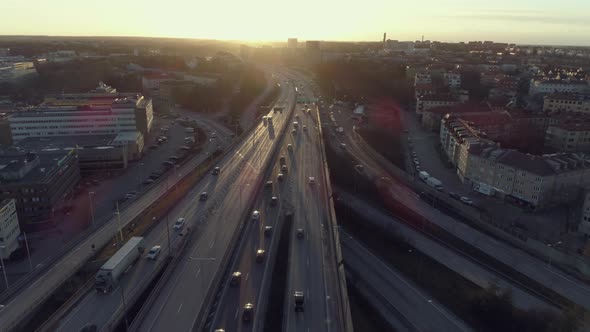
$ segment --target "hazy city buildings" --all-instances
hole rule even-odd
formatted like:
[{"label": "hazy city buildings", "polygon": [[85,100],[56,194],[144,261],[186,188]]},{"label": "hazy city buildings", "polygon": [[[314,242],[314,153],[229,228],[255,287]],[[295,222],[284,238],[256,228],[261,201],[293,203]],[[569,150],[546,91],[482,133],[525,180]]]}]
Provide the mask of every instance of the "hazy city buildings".
[{"label": "hazy city buildings", "polygon": [[540,94],[559,93],[577,93],[581,94],[588,93],[589,89],[588,82],[583,80],[559,79],[531,79],[530,83],[529,92],[530,95]]},{"label": "hazy city buildings", "polygon": [[0,201],[0,257],[5,260],[9,258],[12,252],[19,248],[18,238],[21,232],[20,229],[16,207],[14,199],[5,199]]},{"label": "hazy city buildings", "polygon": [[586,113],[590,114],[590,95],[586,95],[573,93],[553,93],[543,97],[543,112],[556,112],[558,111],[563,112],[582,113]]}]

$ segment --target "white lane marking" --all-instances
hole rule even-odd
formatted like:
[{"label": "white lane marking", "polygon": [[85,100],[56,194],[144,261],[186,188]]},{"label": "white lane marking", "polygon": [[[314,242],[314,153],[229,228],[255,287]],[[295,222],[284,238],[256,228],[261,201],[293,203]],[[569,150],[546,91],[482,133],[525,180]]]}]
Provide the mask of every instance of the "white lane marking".
[{"label": "white lane marking", "polygon": [[200,270],[199,268],[194,277],[197,278],[197,277],[200,273],[201,268]]},{"label": "white lane marking", "polygon": [[177,311],[177,313],[179,313],[183,305],[183,303],[181,303]]},{"label": "white lane marking", "polygon": [[234,319],[237,319],[238,317],[239,312],[239,308],[237,308],[235,314]]},{"label": "white lane marking", "polygon": [[212,248],[215,242],[215,239],[213,239],[210,243],[209,247]]},{"label": "white lane marking", "polygon": [[307,259],[307,264],[308,268],[310,264],[310,261],[308,257]]},{"label": "white lane marking", "polygon": [[249,273],[247,273],[245,279],[247,282],[249,275]]}]

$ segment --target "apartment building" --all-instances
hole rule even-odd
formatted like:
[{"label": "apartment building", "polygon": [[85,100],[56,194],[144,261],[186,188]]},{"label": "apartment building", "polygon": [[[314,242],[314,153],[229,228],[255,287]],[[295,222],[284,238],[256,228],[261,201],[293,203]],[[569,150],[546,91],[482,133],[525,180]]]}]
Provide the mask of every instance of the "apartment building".
[{"label": "apartment building", "polygon": [[451,94],[432,94],[428,95],[418,96],[416,100],[416,114],[422,115],[423,112],[436,107],[452,106],[457,104],[461,102],[457,97]]},{"label": "apartment building", "polygon": [[18,238],[21,233],[14,199],[5,199],[0,201],[0,257],[3,259],[8,259],[13,252],[19,248]]},{"label": "apartment building", "polygon": [[455,72],[446,72],[448,73],[444,73],[443,78],[444,85],[450,88],[451,89],[459,89],[461,85],[461,76],[459,73]]},{"label": "apartment building", "polygon": [[540,94],[559,93],[572,93],[583,94],[588,92],[589,90],[588,82],[583,80],[578,80],[548,79],[531,79],[530,83],[529,92],[530,95]]},{"label": "apartment building", "polygon": [[586,113],[590,114],[590,95],[577,94],[573,93],[553,93],[544,97],[543,106],[543,112],[561,112],[582,113]]},{"label": "apartment building", "polygon": [[38,153],[26,153],[16,152],[0,154],[0,199],[14,199],[21,227],[25,227],[48,221],[65,205],[67,199],[80,179],[80,174],[78,160],[75,149],[68,151],[46,151]]},{"label": "apartment building", "polygon": [[500,148],[493,144],[479,141],[460,145],[457,172],[462,182],[470,184],[474,186],[484,184],[493,188],[499,197],[514,201],[530,207],[545,207],[575,200],[579,195],[581,188],[590,184],[590,161],[584,155],[571,153],[537,156],[522,153],[517,151]]},{"label": "apartment building", "polygon": [[580,120],[580,122],[567,122],[550,125],[547,129],[545,137],[545,147],[548,148],[563,152],[590,152],[590,123],[590,119]]},{"label": "apartment building", "polygon": [[432,77],[430,73],[428,72],[418,72],[415,74],[414,81],[414,86],[422,85],[427,84],[432,84]]}]

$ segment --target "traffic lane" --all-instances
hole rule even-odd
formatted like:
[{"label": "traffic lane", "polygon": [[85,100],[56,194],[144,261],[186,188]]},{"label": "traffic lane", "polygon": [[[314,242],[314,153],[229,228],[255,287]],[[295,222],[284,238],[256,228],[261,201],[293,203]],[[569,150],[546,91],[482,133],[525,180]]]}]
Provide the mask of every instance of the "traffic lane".
[{"label": "traffic lane", "polygon": [[[199,310],[202,299],[197,300],[199,296],[193,296],[183,303],[183,295],[187,295],[183,291],[176,287],[169,287],[170,283],[166,285],[168,289],[162,303],[158,305],[159,308],[155,315],[149,315],[150,319],[146,319],[144,322],[145,329],[148,330],[163,328],[171,324],[175,327],[180,328],[192,325],[191,316],[195,317]],[[225,237],[225,241],[213,241],[216,247],[220,247],[220,242],[224,242],[222,250],[227,248],[227,240],[229,240],[228,232],[224,232],[220,237]],[[207,285],[209,285],[217,266],[215,261],[211,264],[215,267],[210,270],[214,272],[204,277],[202,273],[200,277],[208,279]],[[190,304],[183,307],[188,307],[192,308],[192,313],[185,314],[186,311],[180,312],[185,303]],[[231,216],[224,216],[223,212],[217,219],[220,220],[230,220]],[[208,251],[207,248],[202,249],[199,245],[202,241],[197,243],[196,248],[197,251]],[[166,305],[167,299],[172,295],[173,300],[171,300],[174,304],[170,305]],[[175,304],[181,303],[175,315],[172,308],[176,306]],[[181,275],[188,274],[185,272],[187,264],[185,264],[180,273]],[[233,190],[234,197],[233,201],[235,202],[237,198],[235,196],[239,190]],[[224,229],[235,229],[235,224]],[[249,195],[250,187],[246,187],[247,195]],[[239,219],[240,215],[234,215],[233,219]],[[207,228],[207,231],[213,231],[213,228]],[[171,323],[169,317],[175,317]],[[248,168],[245,168],[245,172],[248,172]],[[195,274],[199,274],[200,268]],[[240,182],[246,183],[250,180]],[[223,254],[226,251],[221,250]],[[164,317],[159,320],[158,317]],[[229,208],[224,210],[225,213]],[[176,285],[179,281],[174,282]],[[220,259],[222,255],[218,255]],[[202,291],[200,287],[199,292]],[[266,152],[270,153],[270,150]],[[244,197],[247,198],[246,194]],[[228,200],[223,201],[227,202]]]},{"label": "traffic lane", "polygon": [[354,266],[356,271],[363,271],[362,276],[366,282],[376,289],[407,319],[419,330],[430,331],[438,330],[445,331],[471,331],[472,329],[435,301],[429,295],[424,293],[409,281],[404,278],[397,272],[393,270],[384,262],[375,256],[366,248],[356,241],[350,238],[348,234],[344,233],[342,239],[342,249],[346,259],[347,265]]}]

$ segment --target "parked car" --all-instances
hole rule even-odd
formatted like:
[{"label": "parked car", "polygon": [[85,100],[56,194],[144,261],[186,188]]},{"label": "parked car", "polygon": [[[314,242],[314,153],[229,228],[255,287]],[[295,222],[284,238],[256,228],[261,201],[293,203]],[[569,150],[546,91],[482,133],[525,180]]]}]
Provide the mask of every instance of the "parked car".
[{"label": "parked car", "polygon": [[464,204],[468,205],[469,206],[473,205],[473,201],[469,198],[464,196],[460,198],[460,201]]},{"label": "parked car", "polygon": [[157,245],[151,248],[146,257],[148,259],[155,260],[158,256],[161,251],[161,246]]},{"label": "parked car", "polygon": [[453,192],[449,192],[448,195],[452,198],[458,200],[462,199],[460,198],[462,197],[458,194]]},{"label": "parked car", "polygon": [[185,224],[185,218],[181,217],[179,218],[178,218],[173,227],[175,230],[179,230],[183,228]]}]

